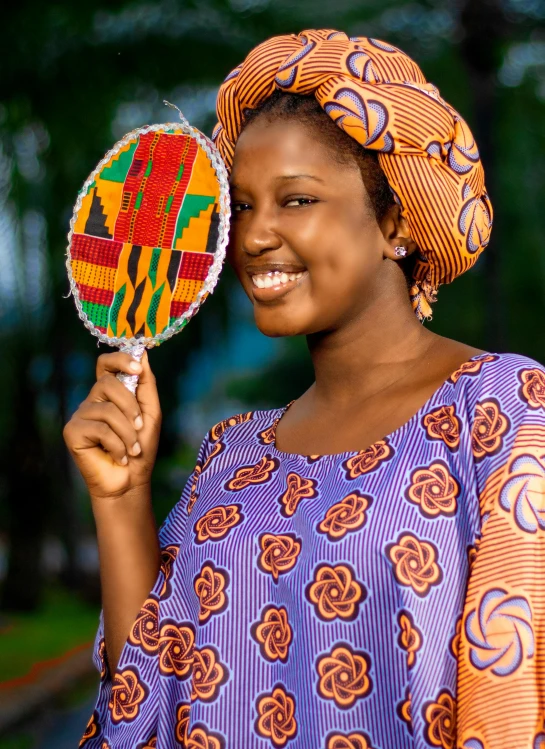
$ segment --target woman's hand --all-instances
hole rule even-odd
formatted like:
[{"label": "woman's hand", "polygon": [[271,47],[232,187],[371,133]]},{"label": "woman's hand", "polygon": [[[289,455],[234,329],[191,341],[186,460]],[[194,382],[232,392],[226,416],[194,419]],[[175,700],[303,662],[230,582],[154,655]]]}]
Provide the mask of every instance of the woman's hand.
[{"label": "woman's hand", "polygon": [[[161,410],[154,376],[150,368],[146,351],[140,364],[125,353],[118,352],[101,355],[97,362],[97,380],[87,397],[66,425],[64,431],[64,439],[82,475],[93,498],[116,498],[149,485],[157,451],[161,421]],[[115,377],[118,372],[139,375],[139,381],[135,396]]]}]

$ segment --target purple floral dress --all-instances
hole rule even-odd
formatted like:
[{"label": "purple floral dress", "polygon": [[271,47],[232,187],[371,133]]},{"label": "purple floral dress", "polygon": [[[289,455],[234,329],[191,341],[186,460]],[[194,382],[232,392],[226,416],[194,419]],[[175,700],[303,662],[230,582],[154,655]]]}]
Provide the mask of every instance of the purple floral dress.
[{"label": "purple floral dress", "polygon": [[473,358],[457,370],[406,424],[363,451],[310,457],[280,452],[275,445],[276,426],[285,409],[240,414],[216,425],[204,439],[195,469],[180,499],[161,529],[162,570],[131,630],[115,673],[109,673],[101,625],[96,642],[96,662],[102,674],[97,704],[81,743],[88,749],[148,748],[235,749],[378,749],[436,747],[471,749],[545,747],[545,586],[545,369],[521,356],[485,354]]}]

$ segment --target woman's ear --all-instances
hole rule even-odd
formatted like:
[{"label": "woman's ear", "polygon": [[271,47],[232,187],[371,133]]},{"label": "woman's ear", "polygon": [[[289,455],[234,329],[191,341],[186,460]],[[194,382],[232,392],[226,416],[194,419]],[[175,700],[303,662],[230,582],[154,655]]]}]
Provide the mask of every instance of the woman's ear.
[{"label": "woman's ear", "polygon": [[384,257],[398,261],[411,254],[418,249],[416,244],[411,237],[408,225],[406,220],[402,215],[399,207],[396,203],[388,212],[379,224],[384,238]]}]

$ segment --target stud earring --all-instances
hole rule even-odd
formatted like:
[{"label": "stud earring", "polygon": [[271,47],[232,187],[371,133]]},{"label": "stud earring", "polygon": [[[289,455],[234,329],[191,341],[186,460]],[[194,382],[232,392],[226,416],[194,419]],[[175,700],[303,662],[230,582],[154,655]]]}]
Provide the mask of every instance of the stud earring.
[{"label": "stud earring", "polygon": [[406,256],[407,254],[407,250],[405,247],[401,246],[396,246],[394,249],[394,253],[396,257],[401,258]]}]

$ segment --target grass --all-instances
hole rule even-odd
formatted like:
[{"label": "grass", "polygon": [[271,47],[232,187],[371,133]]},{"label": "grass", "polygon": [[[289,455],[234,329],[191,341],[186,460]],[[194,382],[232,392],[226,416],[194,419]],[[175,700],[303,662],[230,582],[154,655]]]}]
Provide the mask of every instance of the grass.
[{"label": "grass", "polygon": [[0,634],[0,683],[27,675],[34,664],[61,656],[75,647],[92,641],[97,630],[99,613],[96,607],[79,600],[75,595],[60,589],[56,589],[48,592],[44,604],[39,611],[27,614],[18,614],[9,617],[8,625]]}]

